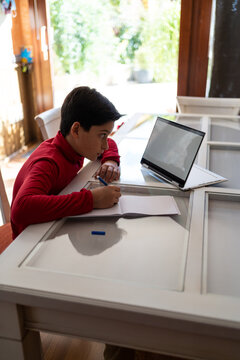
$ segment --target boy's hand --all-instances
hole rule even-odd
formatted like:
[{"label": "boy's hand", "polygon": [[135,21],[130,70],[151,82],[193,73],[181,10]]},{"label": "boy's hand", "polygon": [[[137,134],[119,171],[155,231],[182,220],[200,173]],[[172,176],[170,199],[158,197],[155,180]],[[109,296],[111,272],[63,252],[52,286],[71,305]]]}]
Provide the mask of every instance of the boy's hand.
[{"label": "boy's hand", "polygon": [[98,187],[98,188],[91,190],[93,197],[93,208],[109,208],[111,207],[118,202],[121,195],[119,187],[110,185],[112,186],[110,186]]},{"label": "boy's hand", "polygon": [[104,162],[98,170],[95,175],[95,179],[98,176],[102,177],[106,182],[111,182],[116,181],[119,179],[120,175],[120,170],[118,165],[116,162],[112,160],[107,160],[109,161]]}]

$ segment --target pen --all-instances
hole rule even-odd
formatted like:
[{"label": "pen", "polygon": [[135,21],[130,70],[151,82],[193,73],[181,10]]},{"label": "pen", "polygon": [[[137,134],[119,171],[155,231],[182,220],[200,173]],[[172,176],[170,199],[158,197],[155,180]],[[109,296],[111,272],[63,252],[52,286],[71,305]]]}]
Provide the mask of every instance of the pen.
[{"label": "pen", "polygon": [[105,185],[106,186],[108,186],[107,182],[104,180],[99,176],[97,176],[97,177],[101,183]]},{"label": "pen", "polygon": [[91,234],[94,235],[105,235],[105,231],[91,231]]}]

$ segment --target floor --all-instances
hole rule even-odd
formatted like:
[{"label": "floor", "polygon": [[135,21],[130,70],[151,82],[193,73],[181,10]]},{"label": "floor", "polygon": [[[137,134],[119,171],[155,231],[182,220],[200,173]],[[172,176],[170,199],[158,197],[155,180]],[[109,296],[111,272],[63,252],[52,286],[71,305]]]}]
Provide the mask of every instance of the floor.
[{"label": "floor", "polygon": [[70,337],[59,335],[45,333],[41,332],[41,339],[43,356],[43,360],[103,360],[103,353],[105,346],[104,344],[85,340],[78,338]]},{"label": "floor", "polygon": [[177,83],[152,83],[140,84],[132,82],[127,83],[116,86],[105,86],[97,88],[100,92],[106,96],[115,105],[119,112],[123,114],[144,113],[151,113],[155,114],[166,113],[171,113],[176,111],[176,103],[177,87]]},{"label": "floor", "polygon": [[[148,112],[157,114],[164,113],[175,112],[176,108],[177,82],[161,83],[147,83],[141,84],[129,81],[128,82],[124,82],[117,85],[97,85],[96,89],[110,100],[121,114],[129,114],[143,112],[143,113]],[[72,79],[69,83],[65,80],[63,83],[59,83],[54,92],[54,98],[55,106],[61,106],[65,96],[75,87],[80,85]]]}]

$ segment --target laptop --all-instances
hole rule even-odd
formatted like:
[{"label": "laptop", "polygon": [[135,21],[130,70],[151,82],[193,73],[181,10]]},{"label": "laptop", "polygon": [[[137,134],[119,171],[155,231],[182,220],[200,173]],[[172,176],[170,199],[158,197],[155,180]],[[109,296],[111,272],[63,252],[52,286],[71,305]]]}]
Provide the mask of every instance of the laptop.
[{"label": "laptop", "polygon": [[199,166],[194,163],[205,134],[204,132],[192,128],[173,121],[158,117],[156,121],[145,150],[141,160],[141,164],[148,169],[152,175],[164,180],[178,187],[182,190],[187,190],[225,181],[228,180],[221,176]]}]

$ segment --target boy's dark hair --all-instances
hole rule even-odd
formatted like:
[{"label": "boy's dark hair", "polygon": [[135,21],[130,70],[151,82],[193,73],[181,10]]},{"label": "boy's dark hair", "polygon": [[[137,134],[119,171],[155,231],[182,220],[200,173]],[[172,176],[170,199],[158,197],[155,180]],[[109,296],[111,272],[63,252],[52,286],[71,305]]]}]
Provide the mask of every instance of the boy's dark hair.
[{"label": "boy's dark hair", "polygon": [[61,110],[61,119],[60,130],[64,138],[69,132],[71,127],[74,122],[79,122],[82,128],[87,131],[94,125],[102,125],[109,121],[113,121],[117,120],[122,116],[116,109],[112,103],[104,96],[97,91],[86,86],[82,86],[74,89],[68,94],[63,103]]}]

